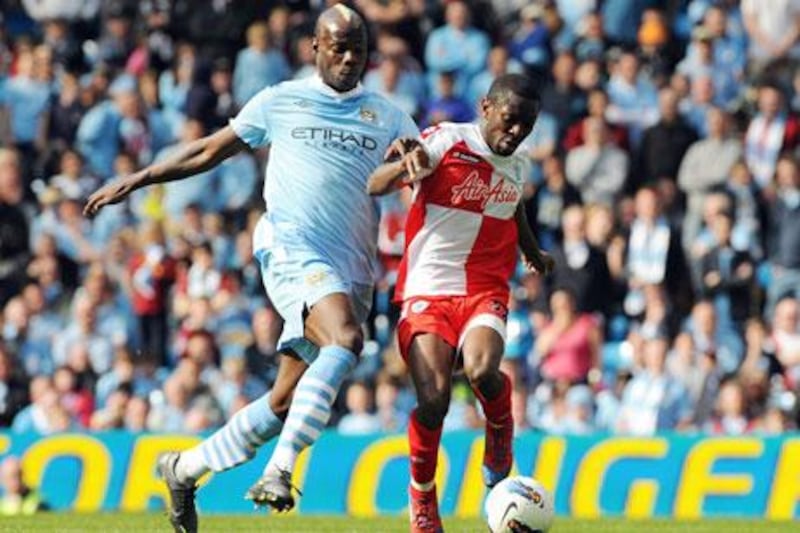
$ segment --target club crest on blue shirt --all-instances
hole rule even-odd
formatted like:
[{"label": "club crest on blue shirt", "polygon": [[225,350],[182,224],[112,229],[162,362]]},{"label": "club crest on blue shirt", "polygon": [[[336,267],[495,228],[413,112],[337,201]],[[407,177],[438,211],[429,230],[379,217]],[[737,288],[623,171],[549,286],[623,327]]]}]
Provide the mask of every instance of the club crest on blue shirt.
[{"label": "club crest on blue shirt", "polygon": [[325,281],[327,277],[327,273],[324,271],[317,271],[306,275],[305,280],[306,285],[311,286],[319,286]]},{"label": "club crest on blue shirt", "polygon": [[420,313],[424,311],[428,308],[430,302],[423,300],[416,300],[411,306],[411,312],[416,313]]},{"label": "club crest on blue shirt", "polygon": [[376,122],[377,116],[376,112],[370,109],[362,107],[359,112],[359,115],[362,121],[372,123]]}]

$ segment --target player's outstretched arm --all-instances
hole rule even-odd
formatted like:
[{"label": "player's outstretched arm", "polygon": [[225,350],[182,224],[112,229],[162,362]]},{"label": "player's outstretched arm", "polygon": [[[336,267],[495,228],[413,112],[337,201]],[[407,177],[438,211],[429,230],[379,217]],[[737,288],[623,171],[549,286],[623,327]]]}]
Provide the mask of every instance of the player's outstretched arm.
[{"label": "player's outstretched arm", "polygon": [[428,154],[421,145],[417,144],[398,160],[385,163],[377,168],[368,179],[367,192],[371,195],[384,195],[406,184],[414,183],[428,176],[432,171]]},{"label": "player's outstretched arm", "polygon": [[376,196],[384,195],[402,186],[402,178],[406,176],[407,172],[404,157],[399,160],[385,163],[377,168],[371,175],[367,183],[367,191],[369,195]]},{"label": "player's outstretched arm", "polygon": [[522,253],[525,267],[541,275],[547,275],[552,271],[555,265],[553,258],[548,254],[540,249],[538,242],[528,222],[524,206],[521,202],[517,207],[515,217],[518,233],[518,244]]},{"label": "player's outstretched arm", "polygon": [[117,178],[96,191],[90,196],[84,209],[84,215],[91,217],[106,205],[119,203],[134,191],[150,185],[183,179],[210,169],[248,146],[239,138],[231,127],[228,126],[212,134],[182,146],[175,155],[161,162],[155,163],[135,173]]}]

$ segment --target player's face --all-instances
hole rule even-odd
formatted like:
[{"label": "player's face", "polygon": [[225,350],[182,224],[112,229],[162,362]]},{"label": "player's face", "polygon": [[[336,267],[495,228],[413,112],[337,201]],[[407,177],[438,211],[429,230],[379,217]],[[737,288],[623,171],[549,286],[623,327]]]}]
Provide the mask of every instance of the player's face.
[{"label": "player's face", "polygon": [[529,135],[537,118],[539,109],[536,103],[513,94],[495,99],[484,98],[481,104],[481,110],[483,121],[482,133],[487,144],[494,153],[503,156],[511,155],[525,138]]},{"label": "player's face", "polygon": [[350,25],[352,26],[330,24],[321,28],[315,44],[316,56],[316,64],[323,81],[332,88],[340,92],[347,91],[355,87],[360,79],[366,64],[367,56],[367,46],[366,31],[363,25]]}]

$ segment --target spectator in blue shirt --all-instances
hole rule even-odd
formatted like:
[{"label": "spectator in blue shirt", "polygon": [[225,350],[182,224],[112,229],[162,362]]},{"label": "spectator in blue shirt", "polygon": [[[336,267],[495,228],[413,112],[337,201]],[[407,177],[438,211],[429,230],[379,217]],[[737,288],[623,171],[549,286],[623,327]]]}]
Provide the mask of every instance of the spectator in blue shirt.
[{"label": "spectator in blue shirt", "polygon": [[429,72],[429,82],[432,94],[439,95],[438,75],[444,72],[455,72],[456,84],[456,93],[460,95],[465,91],[472,77],[483,69],[489,51],[490,43],[486,34],[482,31],[470,26],[470,13],[467,4],[462,1],[459,0],[447,3],[445,13],[446,25],[431,31],[428,37],[425,48],[425,62]]},{"label": "spectator in blue shirt", "polygon": [[578,33],[580,33],[581,25],[585,23],[586,17],[593,14],[599,3],[597,0],[555,0],[559,15],[563,22],[563,26],[561,31],[558,36],[559,41],[569,46],[573,44]]},{"label": "spectator in blue shirt", "polygon": [[243,397],[248,403],[265,394],[267,390],[266,385],[258,378],[247,373],[247,365],[244,357],[227,357],[222,364],[222,381],[213,387],[215,396],[222,409],[228,416],[232,416],[235,411],[235,407],[239,406],[237,400]]},{"label": "spectator in blue shirt", "polygon": [[715,52],[716,42],[710,32],[701,26],[695,29],[692,34],[693,41],[692,46],[686,56],[677,66],[677,71],[684,74],[691,80],[697,77],[706,76],[712,79],[715,91],[715,104],[727,108],[732,105],[739,96],[740,86],[736,79],[730,65],[718,63]]},{"label": "spectator in blue shirt", "polygon": [[363,382],[355,382],[347,388],[346,395],[346,402],[348,413],[341,418],[337,427],[339,433],[347,435],[357,435],[375,433],[381,431],[381,419],[373,412],[374,406],[374,392],[368,384]]},{"label": "spectator in blue shirt", "polygon": [[617,432],[641,435],[651,435],[661,431],[683,429],[690,425],[692,417],[692,406],[689,394],[682,382],[668,372],[665,365],[669,342],[661,337],[645,341],[643,348],[643,368],[637,372],[624,389],[619,415],[616,422]]},{"label": "spectator in blue shirt", "polygon": [[80,345],[85,346],[89,353],[89,357],[92,370],[98,375],[106,372],[111,368],[113,360],[113,347],[108,338],[100,333],[97,322],[97,308],[86,295],[79,295],[74,299],[73,308],[73,320],[55,339],[53,347],[53,359],[56,366],[66,364],[73,349]]},{"label": "spectator in blue shirt", "polygon": [[403,70],[399,58],[392,56],[387,56],[381,62],[379,67],[370,71],[364,78],[364,87],[381,94],[408,114],[414,117],[417,113],[420,105],[415,81],[410,74]]},{"label": "spectator in blue shirt", "polygon": [[[714,45],[714,62],[723,67],[741,83],[747,60],[747,40],[742,30],[738,35],[734,28],[736,24],[736,17],[728,13],[722,5],[711,5],[704,13],[701,27],[712,37]],[[686,56],[693,54],[693,45],[689,45]]]},{"label": "spectator in blue shirt", "polygon": [[0,103],[5,109],[8,114],[11,138],[7,141],[24,151],[32,150],[43,129],[42,121],[48,109],[51,94],[49,84],[34,77],[34,58],[32,52],[27,51],[19,56],[17,60],[17,71],[16,75],[7,80],[0,92]]},{"label": "spectator in blue shirt", "polygon": [[632,45],[636,43],[637,33],[640,23],[642,15],[645,9],[652,6],[656,3],[652,0],[604,0],[601,10],[606,34],[613,42],[621,44]]},{"label": "spectator in blue shirt", "polygon": [[102,101],[89,110],[80,123],[77,134],[77,146],[86,159],[90,170],[106,180],[113,175],[113,161],[122,148],[135,155],[139,164],[147,164],[152,158],[153,154],[171,140],[171,132],[168,124],[163,118],[158,110],[145,111],[138,95],[135,78],[124,74],[115,80],[108,89],[112,99]]},{"label": "spectator in blue shirt", "polygon": [[18,412],[14,418],[11,426],[11,430],[18,433],[35,432],[42,434],[49,434],[59,430],[69,430],[69,423],[64,428],[58,419],[60,408],[58,401],[58,395],[53,386],[52,380],[46,376],[35,376],[31,381],[29,387],[29,395],[31,404]]},{"label": "spectator in blue shirt", "polygon": [[380,421],[381,431],[388,432],[396,432],[406,427],[408,422],[410,411],[405,404],[406,395],[404,395],[405,388],[402,380],[384,369],[380,372],[376,378],[375,399],[376,409],[376,413]]},{"label": "spectator in blue shirt", "polygon": [[539,71],[545,71],[552,60],[552,53],[549,30],[543,19],[545,14],[544,8],[538,4],[533,3],[520,10],[520,26],[510,42],[511,55],[528,69]]},{"label": "spectator in blue shirt", "polygon": [[492,48],[488,55],[486,68],[474,77],[470,83],[466,95],[466,99],[471,105],[475,106],[480,102],[481,98],[487,94],[492,83],[496,78],[504,74],[509,73],[519,72],[523,69],[519,62],[514,59],[510,59],[508,50],[504,47],[499,45]]},{"label": "spectator in blue shirt", "polygon": [[652,82],[640,74],[640,64],[635,52],[625,52],[618,59],[612,70],[613,73],[609,81],[607,90],[610,102],[607,114],[610,122],[628,127],[632,145],[637,146],[644,129],[654,124],[659,119],[658,108],[658,95]]},{"label": "spectator in blue shirt", "polygon": [[539,115],[532,131],[523,141],[520,146],[525,152],[528,158],[525,162],[530,168],[528,177],[535,183],[541,183],[544,177],[542,171],[542,165],[544,160],[554,154],[557,146],[558,136],[558,121],[549,113],[543,110]]},{"label": "spectator in blue shirt", "polygon": [[97,52],[94,58],[95,62],[99,62],[119,68],[125,67],[128,59],[134,48],[133,20],[136,14],[135,8],[126,5],[122,2],[109,2],[105,15],[106,19],[104,23],[103,33],[97,45]]},{"label": "spectator in blue shirt", "polygon": [[470,122],[474,116],[474,112],[467,102],[455,94],[455,74],[448,72],[444,72],[439,75],[439,91],[440,97],[433,100],[427,107],[423,122],[426,127],[435,125],[441,122]]},{"label": "spectator in blue shirt", "polygon": [[[49,342],[42,343],[30,338],[29,331],[31,316],[25,301],[21,296],[16,296],[8,301],[2,311],[2,330],[0,334],[0,344],[15,354],[18,366],[23,367],[22,370],[29,375],[35,375],[39,373],[50,374],[53,370],[53,366],[50,360],[50,351]],[[0,358],[2,358],[2,348],[0,348]]]},{"label": "spectator in blue shirt", "polygon": [[195,62],[195,50],[193,46],[187,44],[179,47],[174,60],[172,68],[163,71],[158,80],[159,98],[164,109],[180,112],[185,112],[186,99],[192,80],[193,70]]},{"label": "spectator in blue shirt", "polygon": [[700,138],[704,138],[708,136],[708,126],[706,118],[709,112],[714,106],[714,102],[715,90],[713,80],[708,76],[702,75],[691,80],[691,97],[683,104],[682,114],[691,127],[697,132]]},{"label": "spectator in blue shirt", "polygon": [[739,367],[745,354],[745,346],[741,334],[732,328],[719,317],[713,303],[707,300],[701,300],[692,307],[691,314],[683,329],[691,335],[695,347],[702,353],[714,354],[717,365],[723,373],[735,372]]},{"label": "spectator in blue shirt", "polygon": [[311,35],[302,35],[296,41],[293,48],[294,64],[294,71],[292,75],[292,79],[300,79],[311,76],[316,72],[315,59],[315,53],[313,47],[313,40]]},{"label": "spectator in blue shirt", "polygon": [[123,383],[131,383],[134,378],[135,368],[131,354],[126,348],[119,348],[115,351],[113,364],[108,371],[99,376],[95,389],[95,398],[97,408],[105,407],[108,399],[114,391],[118,389]]},{"label": "spectator in blue shirt", "polygon": [[602,18],[600,14],[595,12],[590,12],[581,20],[580,29],[574,48],[575,54],[577,59],[582,62],[588,60],[602,60],[608,45],[604,32]]},{"label": "spectator in blue shirt", "polygon": [[114,346],[138,346],[136,337],[138,333],[138,324],[133,314],[130,300],[119,290],[112,285],[102,263],[98,261],[91,264],[87,267],[83,284],[75,293],[76,297],[86,295],[96,308],[97,320],[97,330],[111,341]]},{"label": "spectator in blue shirt", "polygon": [[246,208],[248,203],[253,197],[257,187],[260,174],[255,160],[251,154],[243,151],[224,161],[217,169],[217,179],[218,207],[227,211],[237,211]]},{"label": "spectator in blue shirt", "polygon": [[291,72],[288,64],[281,51],[271,48],[268,24],[262,22],[256,22],[247,29],[247,37],[248,47],[238,53],[234,70],[233,87],[233,93],[237,105],[242,106],[253,96],[262,89],[276,84],[290,77]]}]

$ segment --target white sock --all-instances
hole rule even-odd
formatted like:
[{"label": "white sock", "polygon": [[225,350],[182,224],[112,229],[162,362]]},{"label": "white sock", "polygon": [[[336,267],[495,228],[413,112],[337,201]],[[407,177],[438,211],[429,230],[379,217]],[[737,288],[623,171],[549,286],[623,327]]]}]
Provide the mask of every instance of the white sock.
[{"label": "white sock", "polygon": [[426,483],[419,483],[413,480],[413,477],[410,481],[411,486],[416,490],[423,492],[427,492],[433,489],[436,481],[432,480]]},{"label": "white sock", "polygon": [[186,483],[195,481],[204,474],[211,470],[205,463],[205,459],[202,452],[198,446],[180,453],[179,458],[176,464],[176,476],[181,483]]}]

